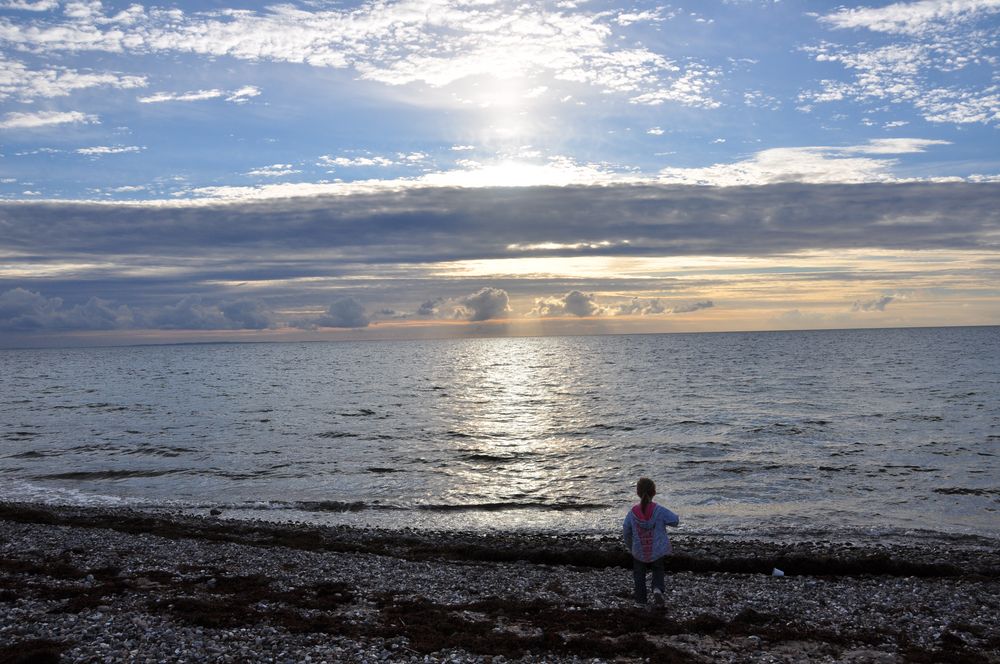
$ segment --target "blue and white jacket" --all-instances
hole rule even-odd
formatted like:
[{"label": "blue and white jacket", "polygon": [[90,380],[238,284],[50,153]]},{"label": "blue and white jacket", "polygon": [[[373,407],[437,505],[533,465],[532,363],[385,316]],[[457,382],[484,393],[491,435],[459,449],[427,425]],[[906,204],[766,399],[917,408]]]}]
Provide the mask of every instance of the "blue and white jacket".
[{"label": "blue and white jacket", "polygon": [[650,501],[644,511],[641,504],[636,504],[626,515],[623,526],[623,534],[625,543],[634,558],[643,562],[651,562],[671,553],[672,547],[666,531],[666,526],[678,526],[680,517],[668,509]]}]

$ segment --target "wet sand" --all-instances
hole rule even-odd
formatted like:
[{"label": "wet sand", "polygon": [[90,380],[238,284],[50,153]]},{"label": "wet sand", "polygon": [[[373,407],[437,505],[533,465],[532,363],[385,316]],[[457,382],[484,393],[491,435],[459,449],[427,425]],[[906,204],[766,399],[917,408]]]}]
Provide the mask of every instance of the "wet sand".
[{"label": "wet sand", "polygon": [[[891,544],[816,542],[786,543],[676,536],[664,609],[637,608],[632,603],[629,558],[614,537],[399,531],[242,521],[116,509],[0,504],[0,662],[89,661],[569,662],[574,661],[663,662],[1000,662],[1000,541],[974,537],[928,538]],[[775,566],[786,572],[784,577],[770,576]]]}]

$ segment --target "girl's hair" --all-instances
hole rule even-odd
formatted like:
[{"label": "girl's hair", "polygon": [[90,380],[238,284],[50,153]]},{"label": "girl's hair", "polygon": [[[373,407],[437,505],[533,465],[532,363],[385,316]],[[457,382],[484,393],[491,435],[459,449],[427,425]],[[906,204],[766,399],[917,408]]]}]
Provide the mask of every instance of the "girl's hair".
[{"label": "girl's hair", "polygon": [[641,498],[641,505],[643,509],[649,504],[656,493],[655,483],[650,478],[643,477],[638,480],[636,490],[637,495]]}]

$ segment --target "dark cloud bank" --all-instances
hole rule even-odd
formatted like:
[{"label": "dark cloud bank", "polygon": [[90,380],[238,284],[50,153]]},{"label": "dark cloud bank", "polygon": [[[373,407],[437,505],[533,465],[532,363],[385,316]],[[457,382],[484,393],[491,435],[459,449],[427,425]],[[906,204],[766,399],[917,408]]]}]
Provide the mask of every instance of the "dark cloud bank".
[{"label": "dark cloud bank", "polygon": [[[504,284],[444,279],[429,284],[421,268],[434,262],[527,256],[618,255],[671,256],[696,255],[768,256],[797,251],[876,248],[906,250],[949,249],[995,251],[1000,235],[1000,183],[821,185],[789,184],[749,187],[629,186],[466,189],[428,188],[393,192],[201,205],[114,205],[76,202],[0,203],[0,253],[7,264],[29,272],[33,265],[102,264],[108,267],[83,269],[71,277],[0,277],[0,330],[27,333],[36,330],[183,329],[261,330],[277,326],[362,328],[374,321],[368,311],[384,304],[354,293],[338,297],[300,285],[269,291],[273,298],[242,297],[215,285],[216,280],[255,282],[264,279],[363,277],[374,284],[392,270],[405,276],[380,288],[405,288],[409,310],[396,317],[457,318],[475,322],[506,317],[511,308]],[[607,310],[572,283],[552,282],[549,296],[536,300],[535,316],[647,315],[692,312],[713,306],[711,300],[679,305],[637,299]],[[270,307],[297,290],[298,303],[323,313],[298,319],[280,319]],[[856,310],[882,310],[888,302],[857,303]],[[160,271],[135,269],[153,263]]]},{"label": "dark cloud bank", "polygon": [[[1000,229],[1000,183],[914,184],[817,185],[791,184],[745,187],[617,186],[467,189],[427,188],[388,193],[284,199],[195,207],[26,202],[0,204],[3,249],[42,256],[61,255],[254,256],[263,261],[284,250],[335,251],[341,261],[418,262],[512,256],[508,245],[596,243],[613,240],[611,246],[579,247],[575,253],[684,255],[699,254],[759,255],[810,249],[879,247],[901,249],[997,247],[987,235]],[[548,250],[549,255],[573,253],[570,249]]]}]

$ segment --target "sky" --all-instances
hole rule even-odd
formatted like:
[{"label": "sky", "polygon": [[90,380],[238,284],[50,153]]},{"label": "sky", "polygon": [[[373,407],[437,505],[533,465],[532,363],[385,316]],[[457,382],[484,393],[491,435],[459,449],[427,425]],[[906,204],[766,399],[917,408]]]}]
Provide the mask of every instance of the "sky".
[{"label": "sky", "polygon": [[1000,324],[1000,0],[936,0],[863,4],[751,0],[670,4],[564,0],[555,2],[456,1],[236,3],[226,1],[150,4],[47,0],[0,0],[0,347],[156,342],[675,332]]}]

